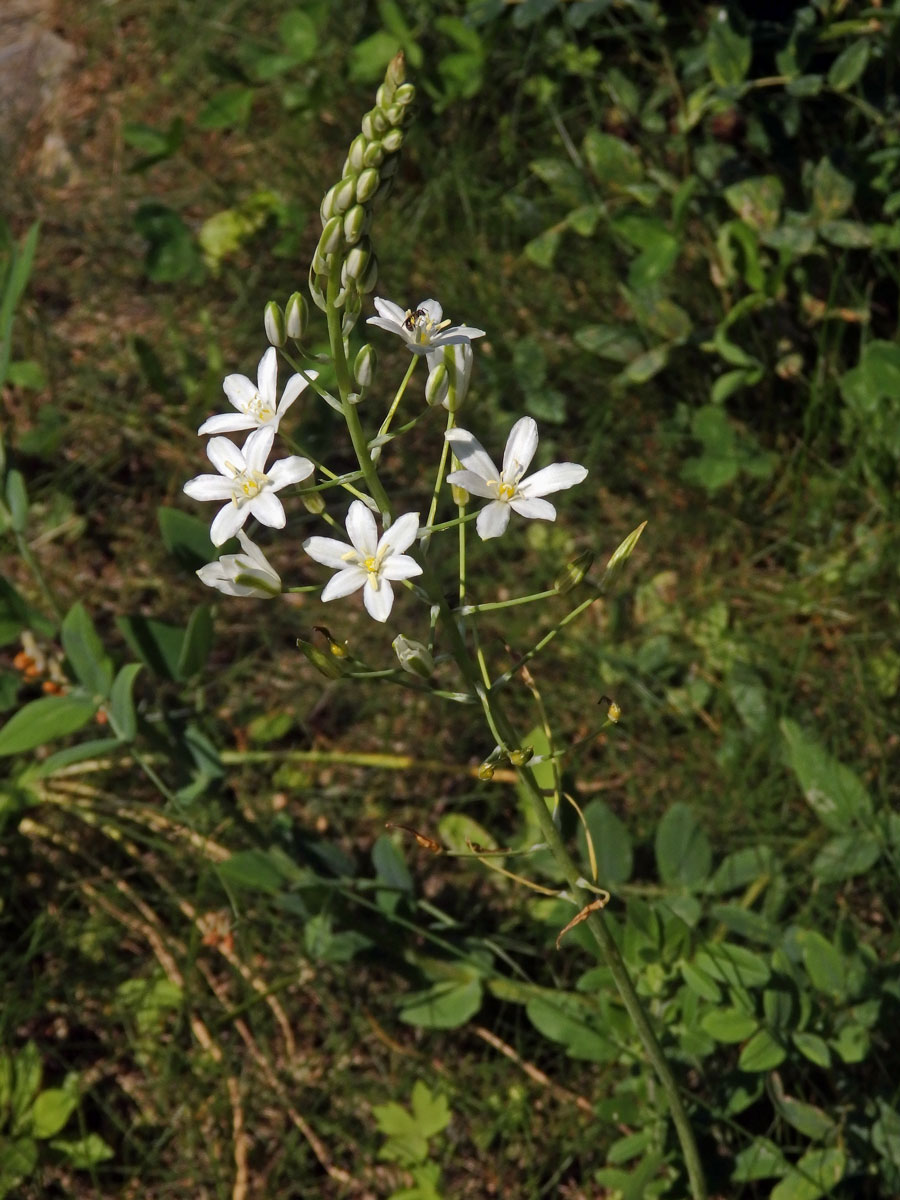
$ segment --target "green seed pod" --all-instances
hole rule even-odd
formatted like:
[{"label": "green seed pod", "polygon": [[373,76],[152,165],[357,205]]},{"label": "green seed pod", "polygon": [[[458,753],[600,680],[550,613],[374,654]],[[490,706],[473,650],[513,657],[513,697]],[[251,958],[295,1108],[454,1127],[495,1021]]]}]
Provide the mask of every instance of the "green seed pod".
[{"label": "green seed pod", "polygon": [[346,666],[342,660],[328,651],[323,650],[312,643],[298,637],[297,642],[298,647],[317,670],[326,677],[332,679],[340,678],[345,674]]},{"label": "green seed pod", "polygon": [[344,217],[343,230],[345,242],[348,246],[353,246],[358,242],[364,231],[366,225],[367,215],[365,208],[358,204],[350,208]]},{"label": "green seed pod", "polygon": [[308,323],[308,305],[303,295],[295,291],[289,298],[285,310],[285,326],[287,336],[294,340],[300,340],[303,336]]},{"label": "green seed pod", "polygon": [[567,594],[581,583],[593,564],[594,558],[593,551],[585,550],[568,563],[554,581],[553,587],[556,592],[561,595]]},{"label": "green seed pod", "polygon": [[386,133],[381,144],[386,152],[392,154],[399,150],[403,143],[404,137],[403,131],[398,128],[393,128]]},{"label": "green seed pod", "polygon": [[374,378],[377,362],[377,355],[374,347],[369,344],[363,344],[355,359],[353,369],[354,377],[359,387],[363,389],[370,387]]},{"label": "green seed pod", "polygon": [[478,778],[483,781],[489,781],[494,777],[495,771],[494,765],[487,761],[485,761],[478,767]]},{"label": "green seed pod", "polygon": [[365,167],[379,167],[385,156],[385,151],[381,141],[376,140],[370,143],[367,147],[364,156],[364,163]]},{"label": "green seed pod", "polygon": [[367,168],[361,172],[356,182],[355,192],[357,201],[363,205],[372,198],[378,188],[380,181],[379,172],[374,168]]},{"label": "green seed pod", "polygon": [[267,338],[272,346],[279,347],[285,346],[286,338],[285,316],[280,307],[274,300],[270,300],[265,306],[264,319],[264,325]]},{"label": "green seed pod", "polygon": [[511,751],[509,755],[509,759],[511,764],[516,767],[521,767],[525,765],[530,761],[534,754],[534,749],[530,745],[522,748]]},{"label": "green seed pod", "polygon": [[418,676],[426,680],[430,678],[434,670],[434,660],[427,647],[420,642],[399,635],[391,642],[402,669],[408,673]]},{"label": "green seed pod", "polygon": [[325,511],[326,506],[324,498],[321,492],[308,491],[310,492],[301,492],[300,497],[307,511],[314,515],[319,515]]}]

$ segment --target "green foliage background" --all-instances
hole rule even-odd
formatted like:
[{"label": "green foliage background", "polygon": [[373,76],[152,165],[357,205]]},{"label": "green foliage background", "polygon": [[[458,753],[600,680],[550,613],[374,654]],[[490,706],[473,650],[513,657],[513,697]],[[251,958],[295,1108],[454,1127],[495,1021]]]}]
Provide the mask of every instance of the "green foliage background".
[{"label": "green foliage background", "polygon": [[[256,369],[264,303],[299,288],[319,232],[318,207],[390,57],[401,47],[420,95],[393,195],[375,223],[381,294],[405,304],[436,295],[452,319],[484,327],[468,413],[490,445],[525,411],[538,420],[546,453],[587,463],[592,475],[554,524],[519,529],[509,552],[472,563],[478,601],[547,588],[567,561],[588,548],[602,560],[642,519],[650,521],[619,594],[597,606],[534,670],[590,833],[613,929],[687,1091],[713,1194],[797,1200],[900,1192],[897,880],[897,467],[900,456],[898,4],[660,5],[644,0],[343,4],[129,3],[60,6],[59,28],[80,56],[62,127],[76,160],[60,177],[8,177],[0,295],[4,573],[0,580],[1,976],[0,1195],[195,1195],[616,1196],[685,1195],[677,1147],[610,981],[578,927],[553,947],[573,911],[465,858],[434,858],[384,822],[407,825],[460,851],[469,840],[517,851],[535,841],[510,772],[475,778],[490,745],[464,710],[452,726],[427,698],[322,679],[295,647],[324,616],[315,598],[262,606],[201,594],[192,570],[214,555],[181,486],[202,460],[196,425],[220,404],[222,376]],[[379,664],[389,649],[350,603],[327,611],[333,635]],[[414,495],[434,457],[434,427],[390,450]],[[493,648],[528,646],[536,617],[525,607],[482,627]],[[271,557],[288,574],[314,518],[296,517]],[[306,402],[304,433],[314,450],[331,451],[331,415]],[[31,680],[14,661],[25,629],[48,660]],[[542,854],[498,860],[546,885],[555,881]],[[401,351],[380,343],[386,393],[406,365]],[[605,694],[623,708],[620,726],[597,733]],[[66,694],[41,694],[41,679],[56,675]]]}]

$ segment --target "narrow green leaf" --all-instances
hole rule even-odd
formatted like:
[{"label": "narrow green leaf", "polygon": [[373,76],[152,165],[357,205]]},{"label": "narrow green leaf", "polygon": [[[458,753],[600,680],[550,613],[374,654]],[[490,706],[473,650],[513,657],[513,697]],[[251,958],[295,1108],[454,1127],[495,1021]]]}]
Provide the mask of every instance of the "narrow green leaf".
[{"label": "narrow green leaf", "polygon": [[61,628],[61,638],[64,651],[76,678],[92,696],[103,699],[108,696],[113,676],[113,668],[91,619],[82,603],[77,601],[71,608],[64,619]]},{"label": "narrow green leaf", "polygon": [[45,697],[31,702],[14,714],[0,732],[0,757],[24,752],[74,732],[90,722],[96,711],[97,705],[90,699],[73,695]]},{"label": "narrow green leaf", "polygon": [[28,503],[27,492],[24,477],[21,472],[16,469],[12,469],[7,473],[6,484],[6,502],[10,511],[12,528],[15,533],[22,534],[27,529]]},{"label": "narrow green leaf", "polygon": [[861,38],[845,48],[832,63],[827,75],[827,81],[830,87],[837,91],[842,92],[847,90],[857,82],[865,70],[869,59],[869,43],[867,38]]},{"label": "narrow green leaf", "polygon": [[33,1041],[28,1041],[15,1055],[13,1061],[13,1080],[10,1101],[10,1127],[14,1134],[20,1132],[29,1124],[31,1108],[35,1097],[39,1090],[42,1077],[42,1064],[37,1046]]},{"label": "narrow green leaf", "polygon": [[125,741],[130,741],[135,738],[137,730],[137,719],[133,696],[133,688],[135,680],[143,665],[138,662],[124,665],[117,673],[110,692],[109,715],[110,723],[117,737]]},{"label": "narrow green leaf", "polygon": [[847,966],[843,956],[818,930],[800,930],[796,936],[801,947],[804,964],[814,987],[818,990],[838,998],[845,996],[847,980]]},{"label": "narrow green leaf", "polygon": [[765,1030],[759,1030],[744,1047],[738,1061],[738,1065],[741,1070],[753,1073],[772,1070],[786,1058],[786,1050]]},{"label": "narrow green leaf", "polygon": [[205,667],[213,643],[213,624],[210,606],[202,605],[195,609],[189,620],[176,669],[176,677],[180,680],[190,679]]},{"label": "narrow green leaf", "polygon": [[819,1036],[811,1033],[798,1032],[792,1035],[792,1039],[798,1050],[810,1061],[823,1068],[831,1068],[831,1053],[825,1040]]},{"label": "narrow green leaf", "polygon": [[695,968],[718,982],[745,989],[751,989],[765,985],[771,977],[771,970],[767,961],[761,955],[742,946],[728,942],[713,943],[709,942],[696,953],[693,963]]}]

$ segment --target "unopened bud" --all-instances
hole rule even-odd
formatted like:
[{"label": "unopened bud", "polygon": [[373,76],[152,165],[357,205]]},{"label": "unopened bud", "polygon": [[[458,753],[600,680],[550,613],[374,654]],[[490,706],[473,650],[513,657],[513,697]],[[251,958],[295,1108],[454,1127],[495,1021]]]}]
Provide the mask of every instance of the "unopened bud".
[{"label": "unopened bud", "polygon": [[621,716],[621,707],[613,700],[609,705],[607,716],[609,721],[617,724]]},{"label": "unopened bud", "polygon": [[358,242],[365,228],[367,217],[366,209],[361,204],[356,204],[348,210],[344,218],[343,229],[345,241],[348,246],[353,246]]},{"label": "unopened bud", "polygon": [[415,96],[415,87],[410,83],[403,83],[399,85],[394,93],[393,102],[404,107],[408,106],[413,100]]},{"label": "unopened bud", "polygon": [[283,347],[286,341],[285,318],[281,308],[274,300],[270,300],[265,306],[264,321],[266,335],[271,345],[277,347]]},{"label": "unopened bud", "polygon": [[326,506],[324,498],[321,492],[311,491],[300,493],[300,497],[307,511],[313,515],[321,515],[325,510]]},{"label": "unopened bud", "polygon": [[424,679],[429,679],[434,671],[434,659],[428,648],[419,642],[398,634],[392,644],[402,669],[408,673],[419,676]]},{"label": "unopened bud", "polygon": [[374,377],[377,363],[377,355],[374,347],[369,344],[364,344],[356,356],[353,369],[354,377],[358,386],[362,389],[370,387]]},{"label": "unopened bud", "polygon": [[393,131],[398,132],[398,128],[405,118],[406,113],[403,106],[395,103],[384,109],[384,113],[385,117]]},{"label": "unopened bud", "polygon": [[303,295],[295,291],[289,298],[285,310],[285,327],[287,336],[294,340],[300,340],[303,336],[308,323],[308,305]]},{"label": "unopened bud", "polygon": [[364,156],[364,167],[379,167],[385,156],[385,150],[381,140],[375,140],[367,146]]},{"label": "unopened bud", "polygon": [[398,88],[404,84],[406,78],[405,65],[405,57],[403,52],[399,51],[390,62],[385,73],[385,83],[388,88]]},{"label": "unopened bud", "polygon": [[392,86],[382,83],[377,89],[375,102],[377,108],[383,108],[390,104],[394,91]]},{"label": "unopened bud", "polygon": [[435,406],[443,403],[447,396],[449,389],[449,377],[446,365],[442,361],[437,364],[427,377],[425,388],[425,398],[429,406]]},{"label": "unopened bud", "polygon": [[458,507],[463,507],[469,502],[469,493],[463,488],[455,484],[451,484],[451,493],[453,501]]},{"label": "unopened bud", "polygon": [[336,184],[328,189],[324,196],[320,206],[320,217],[323,227],[327,222],[335,213],[334,203],[335,195],[338,185]]},{"label": "unopened bud", "polygon": [[495,771],[493,764],[488,761],[484,761],[478,768],[478,779],[485,781],[489,781],[494,777]]},{"label": "unopened bud", "polygon": [[343,270],[347,280],[357,280],[366,273],[371,257],[370,239],[366,238],[350,250],[346,257]]},{"label": "unopened bud", "polygon": [[373,291],[377,283],[378,277],[378,263],[374,252],[370,257],[369,262],[364,274],[356,280],[356,286],[359,293],[363,295],[367,294]]},{"label": "unopened bud", "polygon": [[[351,143],[348,152],[346,166],[349,166],[354,172],[358,173],[364,167],[363,157],[368,144],[367,140],[364,135],[360,133],[354,139]],[[344,175],[349,174],[345,168]]]},{"label": "unopened bud", "polygon": [[362,171],[356,181],[355,192],[356,200],[363,205],[372,198],[379,186],[380,178],[378,170],[370,167]]},{"label": "unopened bud", "polygon": [[509,758],[511,764],[515,767],[523,767],[529,762],[534,755],[534,748],[529,746],[510,751]]},{"label": "unopened bud", "polygon": [[634,549],[647,523],[646,520],[628,535],[617,548],[608,561],[603,579],[603,585],[604,589],[608,588],[621,571]]},{"label": "unopened bud", "polygon": [[399,150],[403,143],[404,137],[403,131],[398,128],[393,128],[387,132],[382,140],[381,144],[386,152],[392,154]]},{"label": "unopened bud", "polygon": [[342,215],[353,205],[355,197],[356,181],[356,172],[347,175],[336,185],[334,203],[334,215]]},{"label": "unopened bud", "polygon": [[326,223],[318,244],[317,251],[323,255],[330,255],[338,251],[343,246],[343,221],[340,215],[335,215]]},{"label": "unopened bud", "polygon": [[368,143],[377,138],[378,134],[375,128],[374,121],[374,112],[377,110],[372,110],[364,114],[361,123],[361,130]]},{"label": "unopened bud", "polygon": [[556,578],[553,585],[555,591],[561,595],[567,594],[581,583],[593,564],[595,554],[590,550],[585,550],[568,563]]},{"label": "unopened bud", "polygon": [[297,646],[316,669],[327,678],[334,679],[340,678],[344,675],[346,667],[343,661],[328,650],[321,649],[316,645],[301,638],[297,638]]}]

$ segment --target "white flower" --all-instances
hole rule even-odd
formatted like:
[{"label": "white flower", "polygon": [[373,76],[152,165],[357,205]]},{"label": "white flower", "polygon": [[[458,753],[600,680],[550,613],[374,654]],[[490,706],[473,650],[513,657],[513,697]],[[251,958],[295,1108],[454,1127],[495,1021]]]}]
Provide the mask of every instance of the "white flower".
[{"label": "white flower", "polygon": [[223,555],[216,561],[207,564],[195,572],[203,583],[228,595],[244,597],[253,596],[264,599],[270,599],[279,594],[282,589],[280,577],[268,561],[258,546],[249,539],[242,529],[237,534],[244,554]]},{"label": "white flower", "polygon": [[542,498],[547,494],[569,488],[582,481],[588,473],[585,467],[572,463],[553,464],[538,471],[527,480],[523,480],[536,450],[538,442],[537,425],[531,417],[522,417],[512,428],[505,448],[502,471],[498,471],[493,461],[472,434],[460,428],[453,428],[444,434],[464,468],[447,475],[448,483],[461,487],[473,495],[488,498],[492,501],[477,515],[476,528],[481,538],[485,540],[501,535],[507,528],[511,509],[524,517],[534,519],[555,520],[556,511],[553,505]]},{"label": "white flower", "polygon": [[[430,405],[442,404],[448,411],[457,412],[464,402],[468,391],[474,358],[474,354],[470,343],[466,342],[443,347],[429,351],[426,355],[429,372],[429,377],[426,383],[426,399]],[[429,386],[436,370],[441,366],[445,368],[444,378],[439,387]]]},{"label": "white flower", "polygon": [[228,500],[213,520],[210,531],[210,538],[214,545],[221,545],[242,528],[248,516],[252,515],[262,524],[276,528],[284,528],[286,518],[282,503],[274,493],[311,475],[314,469],[313,464],[306,458],[294,456],[278,461],[266,470],[265,464],[273,443],[275,432],[271,425],[262,427],[251,433],[242,450],[226,437],[212,437],[207,445],[207,454],[220,475],[199,475],[185,484],[183,491],[196,500]]},{"label": "white flower", "polygon": [[198,434],[219,434],[269,426],[276,431],[284,414],[311,379],[317,378],[318,372],[310,370],[306,373],[308,378],[296,373],[287,381],[280,402],[276,402],[278,361],[276,348],[270,347],[259,362],[257,385],[244,375],[236,374],[228,375],[223,382],[223,390],[236,412],[213,416],[206,420],[198,430]]},{"label": "white flower", "polygon": [[473,338],[484,336],[485,331],[469,326],[451,326],[449,320],[443,320],[442,306],[433,299],[422,300],[415,310],[403,310],[395,303],[375,297],[373,301],[379,316],[368,318],[367,323],[380,327],[401,337],[413,354],[421,355],[439,347],[469,342]]},{"label": "white flower", "polygon": [[322,600],[327,601],[348,595],[364,586],[364,604],[370,615],[379,622],[387,621],[394,600],[391,582],[407,579],[422,574],[422,569],[413,558],[403,553],[415,540],[418,530],[418,513],[401,515],[378,540],[375,518],[363,502],[354,500],[349,507],[346,526],[351,545],[335,539],[317,536],[306,539],[303,544],[304,549],[314,560],[338,571],[323,589]]}]

